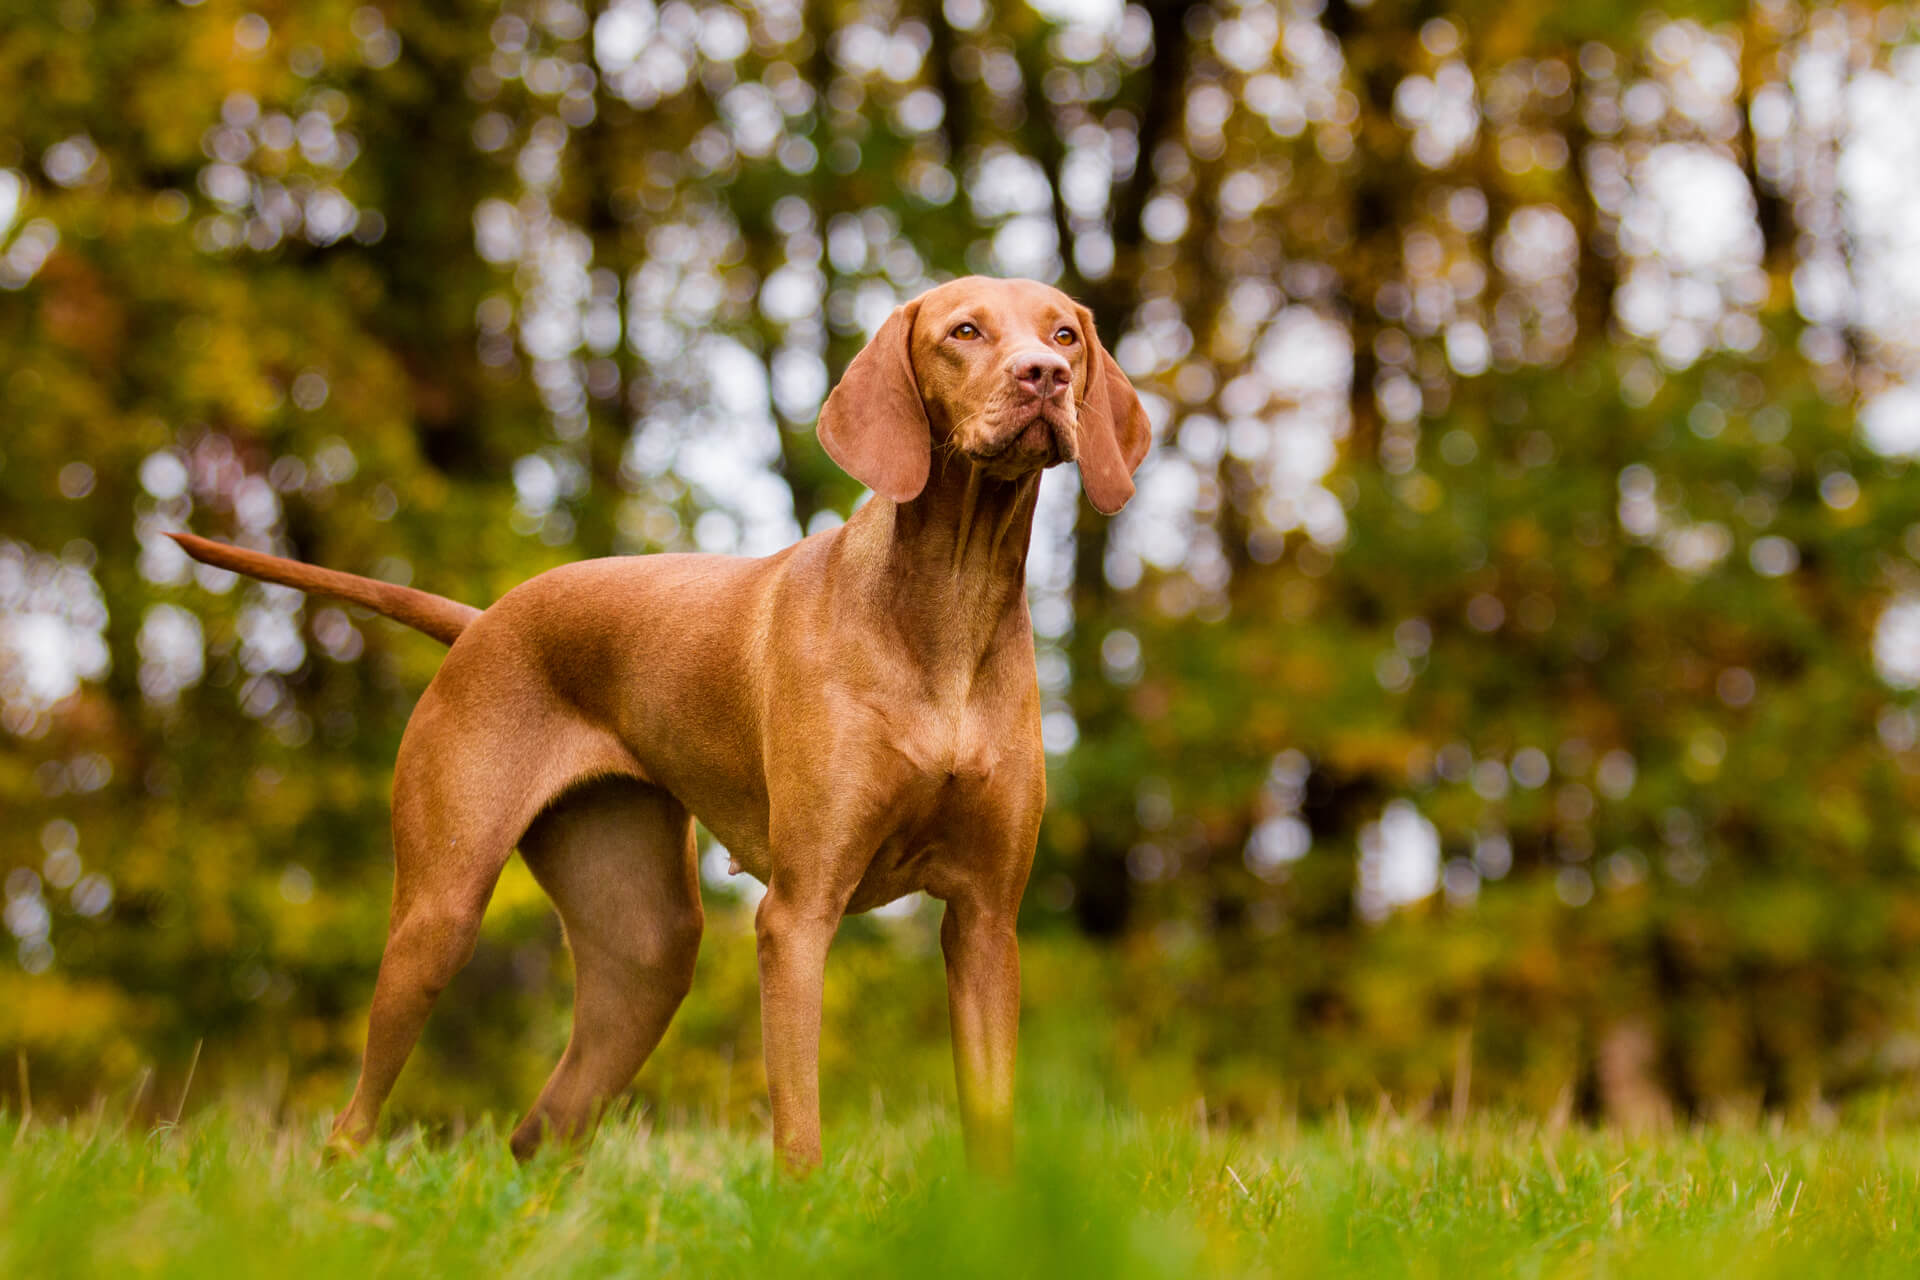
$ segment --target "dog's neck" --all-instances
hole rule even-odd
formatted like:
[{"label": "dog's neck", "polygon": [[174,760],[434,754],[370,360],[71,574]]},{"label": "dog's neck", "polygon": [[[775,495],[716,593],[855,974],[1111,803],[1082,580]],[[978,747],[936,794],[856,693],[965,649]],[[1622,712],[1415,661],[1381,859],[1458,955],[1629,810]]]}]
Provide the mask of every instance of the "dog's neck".
[{"label": "dog's neck", "polygon": [[867,572],[869,603],[884,611],[883,625],[898,632],[916,654],[931,660],[959,660],[959,669],[973,671],[996,642],[1017,635],[1026,644],[1025,571],[1040,482],[1038,472],[1011,481],[986,476],[969,460],[945,451],[936,454],[925,490],[914,500],[898,504],[876,495],[850,521],[847,531]]}]

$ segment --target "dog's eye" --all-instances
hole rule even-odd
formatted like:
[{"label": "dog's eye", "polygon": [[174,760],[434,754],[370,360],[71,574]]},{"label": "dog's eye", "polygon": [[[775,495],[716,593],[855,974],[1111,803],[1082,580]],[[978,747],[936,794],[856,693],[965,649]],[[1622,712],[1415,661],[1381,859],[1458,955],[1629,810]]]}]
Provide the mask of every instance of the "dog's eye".
[{"label": "dog's eye", "polygon": [[976,326],[971,323],[963,323],[953,328],[952,337],[963,340],[970,340],[982,336]]},{"label": "dog's eye", "polygon": [[1072,346],[1077,340],[1077,334],[1071,329],[1063,326],[1054,333],[1053,338],[1061,346]]}]

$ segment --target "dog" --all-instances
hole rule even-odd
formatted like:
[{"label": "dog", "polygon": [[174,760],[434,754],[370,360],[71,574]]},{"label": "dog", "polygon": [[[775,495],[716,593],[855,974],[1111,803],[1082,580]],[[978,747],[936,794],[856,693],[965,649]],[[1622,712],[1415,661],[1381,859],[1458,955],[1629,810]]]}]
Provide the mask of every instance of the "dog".
[{"label": "dog", "polygon": [[1042,470],[1071,460],[1094,507],[1109,516],[1125,505],[1151,436],[1147,412],[1082,306],[1042,283],[970,277],[943,284],[894,309],[827,398],[816,429],[827,454],[875,495],[845,523],[764,558],[671,554],[596,559],[559,567],[518,586],[484,611],[438,596],[176,533],[193,558],[252,577],[361,604],[452,646],[409,720],[399,749],[393,786],[394,896],[357,1089],[331,1129],[329,1149],[351,1154],[374,1137],[380,1111],[439,993],[470,958],[495,883],[515,846],[558,910],[576,966],[575,1013],[568,1047],[510,1144],[523,1160],[549,1135],[577,1140],[647,1059],[690,986],[703,922],[693,827],[696,816],[766,889],[755,922],[773,1146],[787,1168],[802,1172],[820,1162],[818,1055],[825,959],[841,918],[921,890],[945,903],[941,935],[963,1132],[970,1157],[985,1167],[1009,1162],[1019,995],[1016,918],[1035,852],[1046,792],[1040,702],[1023,577]]}]

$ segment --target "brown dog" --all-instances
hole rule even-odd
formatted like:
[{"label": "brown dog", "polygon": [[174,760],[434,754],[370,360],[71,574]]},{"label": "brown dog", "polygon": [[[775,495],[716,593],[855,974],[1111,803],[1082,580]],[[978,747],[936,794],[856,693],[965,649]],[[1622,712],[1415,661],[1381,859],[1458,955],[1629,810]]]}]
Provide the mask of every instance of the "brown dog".
[{"label": "brown dog", "polygon": [[468,959],[496,880],[516,844],[559,910],[576,963],[575,1022],[563,1057],[511,1143],[524,1158],[549,1130],[577,1136],[644,1063],[689,987],[703,923],[692,826],[696,815],[767,889],[756,918],[766,1067],[776,1150],[797,1169],[819,1162],[818,1050],[825,957],[841,918],[921,889],[947,903],[942,926],[958,1087],[969,1151],[989,1165],[1008,1158],[1019,993],[1015,919],[1034,854],[1045,795],[1040,706],[1023,576],[1042,469],[1076,459],[1090,501],[1108,515],[1126,503],[1151,430],[1136,393],[1097,337],[1090,313],[1050,286],[970,277],[940,286],[895,310],[825,402],[817,431],[829,455],[876,495],[844,525],[761,559],[679,554],[587,560],[537,576],[482,612],[440,597],[180,535],[190,555],[236,572],[363,604],[453,645],[413,713],[400,746],[393,795],[396,889],[358,1086],[331,1139],[350,1150],[372,1138],[380,1110],[438,994]]}]

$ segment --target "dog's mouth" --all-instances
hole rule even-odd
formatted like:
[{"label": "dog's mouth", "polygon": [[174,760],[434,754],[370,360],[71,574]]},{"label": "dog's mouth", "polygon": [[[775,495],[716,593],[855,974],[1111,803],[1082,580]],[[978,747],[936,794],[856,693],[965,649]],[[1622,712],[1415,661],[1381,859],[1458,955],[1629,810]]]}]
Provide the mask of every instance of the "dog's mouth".
[{"label": "dog's mouth", "polygon": [[1023,425],[1017,423],[993,442],[969,451],[977,463],[996,464],[1004,468],[1025,470],[1037,465],[1041,470],[1072,458],[1073,427],[1065,410],[1050,400],[1035,406]]},{"label": "dog's mouth", "polygon": [[1035,414],[1031,421],[1010,442],[1003,452],[1039,453],[1045,451],[1051,451],[1055,448],[1056,434],[1048,415],[1043,412]]}]

